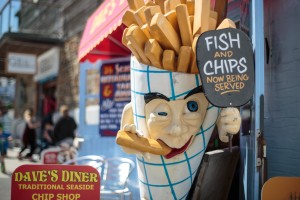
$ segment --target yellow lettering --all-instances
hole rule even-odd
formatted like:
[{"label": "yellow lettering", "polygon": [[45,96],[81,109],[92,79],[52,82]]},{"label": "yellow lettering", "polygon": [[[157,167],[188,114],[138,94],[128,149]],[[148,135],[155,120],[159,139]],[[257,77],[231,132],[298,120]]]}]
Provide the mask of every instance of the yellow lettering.
[{"label": "yellow lettering", "polygon": [[221,57],[226,57],[226,52],[221,52]]},{"label": "yellow lettering", "polygon": [[90,182],[98,182],[97,176],[98,177],[96,173],[91,173],[90,176]]},{"label": "yellow lettering", "polygon": [[23,181],[31,181],[30,174],[30,172],[25,172],[24,176],[23,177]]},{"label": "yellow lettering", "polygon": [[80,194],[57,194],[56,199],[59,200],[76,200],[80,198]]},{"label": "yellow lettering", "polygon": [[67,170],[62,170],[62,182],[66,182],[69,181],[69,174]]},{"label": "yellow lettering", "polygon": [[54,198],[54,194],[42,194],[34,193],[32,196],[32,200],[52,200]]},{"label": "yellow lettering", "polygon": [[58,179],[58,174],[57,176],[58,170],[51,170],[51,180],[52,182],[56,182]]},{"label": "yellow lettering", "polygon": [[214,58],[219,57],[221,57],[219,53],[217,51],[214,56]]}]

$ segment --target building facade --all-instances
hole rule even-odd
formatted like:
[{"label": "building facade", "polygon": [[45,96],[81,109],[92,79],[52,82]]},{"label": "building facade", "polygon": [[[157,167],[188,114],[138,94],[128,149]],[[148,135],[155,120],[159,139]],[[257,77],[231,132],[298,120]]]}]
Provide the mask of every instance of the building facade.
[{"label": "building facade", "polygon": [[[30,1],[26,0],[16,1],[10,0],[3,6],[2,13],[2,26],[6,25],[4,18],[10,18],[14,15],[14,22],[8,21],[6,26],[10,27],[17,22],[17,27],[2,29],[1,46],[2,46],[0,54],[5,62],[1,62],[0,70],[3,77],[14,77],[16,81],[16,95],[14,103],[15,117],[21,117],[23,110],[29,107],[34,109],[38,117],[42,117],[46,113],[43,109],[43,99],[45,95],[50,96],[56,99],[57,107],[63,104],[68,104],[72,110],[78,108],[79,95],[78,88],[79,65],[77,57],[77,52],[82,32],[88,17],[100,4],[102,0],[89,0],[85,1],[75,0],[61,1],[49,0]],[[36,60],[36,70],[32,73],[25,73],[21,71],[16,72],[12,72],[7,69],[7,64],[9,60],[7,56],[8,53],[18,53],[28,55],[34,55]],[[54,62],[53,59],[59,59]]]}]

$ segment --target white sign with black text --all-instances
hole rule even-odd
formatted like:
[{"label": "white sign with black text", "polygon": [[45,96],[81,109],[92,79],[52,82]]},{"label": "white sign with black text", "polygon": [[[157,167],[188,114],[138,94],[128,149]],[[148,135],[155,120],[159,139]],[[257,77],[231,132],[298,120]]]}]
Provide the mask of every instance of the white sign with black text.
[{"label": "white sign with black text", "polygon": [[9,52],[7,58],[8,62],[7,63],[7,72],[9,73],[28,74],[34,74],[36,70],[36,56],[33,54],[15,53]]},{"label": "white sign with black text", "polygon": [[49,78],[57,76],[59,68],[60,58],[60,50],[58,47],[54,47],[52,48],[41,55],[37,58],[37,72],[34,78],[35,81],[42,81]]}]

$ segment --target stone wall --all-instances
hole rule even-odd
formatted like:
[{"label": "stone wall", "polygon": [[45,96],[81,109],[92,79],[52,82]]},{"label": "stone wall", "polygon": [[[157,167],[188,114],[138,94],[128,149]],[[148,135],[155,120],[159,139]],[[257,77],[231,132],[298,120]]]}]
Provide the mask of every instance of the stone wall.
[{"label": "stone wall", "polygon": [[71,38],[65,42],[65,44],[62,50],[61,51],[61,65],[59,71],[59,73],[57,79],[57,93],[56,91],[58,105],[66,104],[70,106],[71,108],[75,108],[78,107],[79,93],[79,65],[77,55],[78,47],[80,39],[79,35],[76,35]]}]

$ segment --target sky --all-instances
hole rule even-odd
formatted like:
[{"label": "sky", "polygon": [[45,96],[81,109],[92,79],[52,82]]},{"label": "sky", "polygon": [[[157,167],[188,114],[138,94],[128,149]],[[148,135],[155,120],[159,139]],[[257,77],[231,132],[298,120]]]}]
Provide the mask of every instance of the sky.
[{"label": "sky", "polygon": [[1,9],[3,9],[3,7],[6,3],[9,0],[0,0],[0,9],[2,12],[0,17],[1,21],[0,22],[1,29],[0,35],[4,34],[3,33],[8,31],[9,25],[8,23],[10,22],[10,26],[12,31],[16,31],[18,26],[18,21],[16,16],[15,15],[19,9],[20,7],[20,2],[19,0],[15,0],[11,1],[11,14],[9,19],[9,6],[6,6],[4,10]]}]

